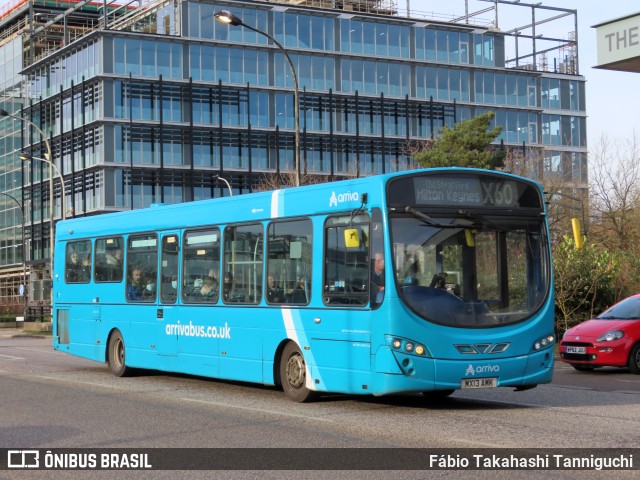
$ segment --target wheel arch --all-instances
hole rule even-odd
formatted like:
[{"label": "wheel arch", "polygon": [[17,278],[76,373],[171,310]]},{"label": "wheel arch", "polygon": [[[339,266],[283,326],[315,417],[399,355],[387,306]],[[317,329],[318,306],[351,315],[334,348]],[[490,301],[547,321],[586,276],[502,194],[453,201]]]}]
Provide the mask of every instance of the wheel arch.
[{"label": "wheel arch", "polygon": [[640,356],[640,339],[633,344],[629,350],[629,355],[627,359],[627,365],[631,372],[635,374],[640,374],[640,359],[632,363],[633,357],[636,356],[636,357]]},{"label": "wheel arch", "polygon": [[274,384],[281,387],[282,383],[280,373],[280,364],[283,352],[286,346],[290,343],[297,343],[289,338],[284,338],[279,344],[274,354],[273,368],[273,372]]}]

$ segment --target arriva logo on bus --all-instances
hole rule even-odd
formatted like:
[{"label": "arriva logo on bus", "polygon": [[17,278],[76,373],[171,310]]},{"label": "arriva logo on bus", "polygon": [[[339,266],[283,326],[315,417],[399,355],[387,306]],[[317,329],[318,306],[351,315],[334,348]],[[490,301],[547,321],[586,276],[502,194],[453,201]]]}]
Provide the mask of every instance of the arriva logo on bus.
[{"label": "arriva logo on bus", "polygon": [[479,374],[490,373],[496,373],[500,371],[500,367],[497,365],[484,365],[475,367],[471,363],[466,370],[465,377],[470,375],[473,376],[477,373]]},{"label": "arriva logo on bus", "polygon": [[333,191],[330,198],[329,207],[336,206],[340,203],[355,201],[359,201],[359,196],[358,192],[353,192],[347,191],[349,192],[337,194]]}]

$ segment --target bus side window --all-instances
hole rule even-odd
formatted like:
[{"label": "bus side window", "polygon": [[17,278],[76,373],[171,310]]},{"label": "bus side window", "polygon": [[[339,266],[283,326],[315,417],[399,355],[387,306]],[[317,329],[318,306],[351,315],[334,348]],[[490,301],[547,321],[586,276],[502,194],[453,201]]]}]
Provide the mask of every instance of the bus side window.
[{"label": "bus side window", "polygon": [[91,278],[91,270],[92,266],[91,257],[92,253],[90,240],[82,240],[84,241],[68,242],[66,249],[65,278],[65,283],[88,283]]},{"label": "bus side window", "polygon": [[217,303],[220,290],[220,232],[218,228],[209,228],[200,230],[189,231],[184,235],[183,246],[182,285],[181,297],[184,303]]},{"label": "bus side window", "polygon": [[261,223],[226,227],[224,231],[224,265],[223,270],[231,281],[223,283],[223,299],[226,303],[249,304],[256,304],[260,302],[262,294],[263,250],[263,227]]},{"label": "bus side window", "polygon": [[127,275],[126,296],[128,301],[139,302],[155,302],[157,286],[158,242],[155,234],[145,234],[136,236],[129,237],[127,251]]},{"label": "bus side window", "polygon": [[370,304],[373,309],[378,308],[384,299],[385,291],[385,266],[384,243],[382,216],[380,209],[374,208],[371,213],[371,229],[370,233],[371,251],[371,267],[369,288],[370,292]]},{"label": "bus side window", "polygon": [[94,278],[96,282],[122,282],[124,266],[123,259],[123,241],[122,237],[113,237],[111,238],[101,238],[96,240],[95,247],[95,267]]},{"label": "bus side window", "polygon": [[334,216],[328,218],[325,222],[324,267],[323,299],[326,304],[336,305],[363,306],[369,304],[369,273],[370,269],[369,238],[369,216],[365,213],[354,216],[350,215]]},{"label": "bus side window", "polygon": [[175,303],[177,299],[178,283],[178,269],[179,241],[177,235],[167,235],[162,238],[161,276],[160,291],[160,298],[163,303]]},{"label": "bus side window", "polygon": [[312,222],[307,219],[272,222],[268,227],[267,256],[267,279],[265,287],[265,300],[267,304],[290,304],[305,305],[309,303],[311,296],[312,237],[313,227]]}]

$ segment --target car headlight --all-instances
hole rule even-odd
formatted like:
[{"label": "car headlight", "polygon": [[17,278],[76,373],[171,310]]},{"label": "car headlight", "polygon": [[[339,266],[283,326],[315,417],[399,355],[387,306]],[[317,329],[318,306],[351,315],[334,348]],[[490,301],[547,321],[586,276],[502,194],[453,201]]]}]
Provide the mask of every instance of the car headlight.
[{"label": "car headlight", "polygon": [[617,340],[624,337],[624,332],[620,330],[614,330],[607,332],[604,334],[599,336],[596,340],[600,342],[606,342],[610,341]]}]

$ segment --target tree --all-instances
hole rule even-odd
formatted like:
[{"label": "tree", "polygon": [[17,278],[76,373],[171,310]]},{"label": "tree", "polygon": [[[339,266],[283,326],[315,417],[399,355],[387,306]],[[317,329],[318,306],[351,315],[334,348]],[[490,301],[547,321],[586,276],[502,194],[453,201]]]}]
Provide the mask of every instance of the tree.
[{"label": "tree", "polygon": [[[289,171],[279,173],[264,173],[259,183],[255,189],[255,191],[270,191],[285,188],[290,188],[296,186],[296,179],[295,172]],[[300,173],[300,185],[302,186],[329,182],[331,180],[329,175],[314,175],[307,173]]]},{"label": "tree", "polygon": [[592,233],[606,248],[618,248],[635,251],[637,247],[636,240],[640,232],[640,143],[635,135],[630,139],[626,141],[610,141],[606,136],[602,136],[594,149],[590,164],[591,211],[596,219],[593,223]]},{"label": "tree", "polygon": [[[562,240],[563,236],[572,230],[572,218],[577,217],[581,220],[583,232],[587,231],[588,226],[587,219],[588,201],[586,189],[579,188],[575,183],[565,175],[557,172],[545,172],[544,178],[540,180],[543,186],[547,203],[547,214],[552,242],[555,243]],[[515,148],[507,148],[503,170],[516,175],[529,178],[539,178],[542,173],[542,166],[544,161],[545,151],[539,147]]]},{"label": "tree", "polygon": [[470,119],[464,120],[450,128],[446,126],[440,131],[437,139],[425,142],[422,149],[413,153],[417,163],[424,167],[449,167],[453,166],[482,168],[487,169],[497,169],[503,167],[506,154],[504,149],[491,148],[491,144],[502,133],[502,127],[497,126],[490,130],[489,129],[495,117],[494,112],[489,112]]},{"label": "tree", "polygon": [[616,296],[615,301],[640,291],[640,246],[636,240],[640,235],[640,142],[635,134],[631,138],[610,140],[607,136],[603,135],[592,149],[589,163],[590,213],[590,241],[598,245],[600,250],[609,252],[619,260],[614,281],[616,288]]},{"label": "tree", "polygon": [[586,245],[581,249],[576,249],[572,237],[564,236],[562,241],[554,245],[554,261],[556,320],[556,328],[559,338],[569,328],[600,313],[615,302],[617,296],[616,279],[621,262],[614,253],[599,249],[593,244]]}]

